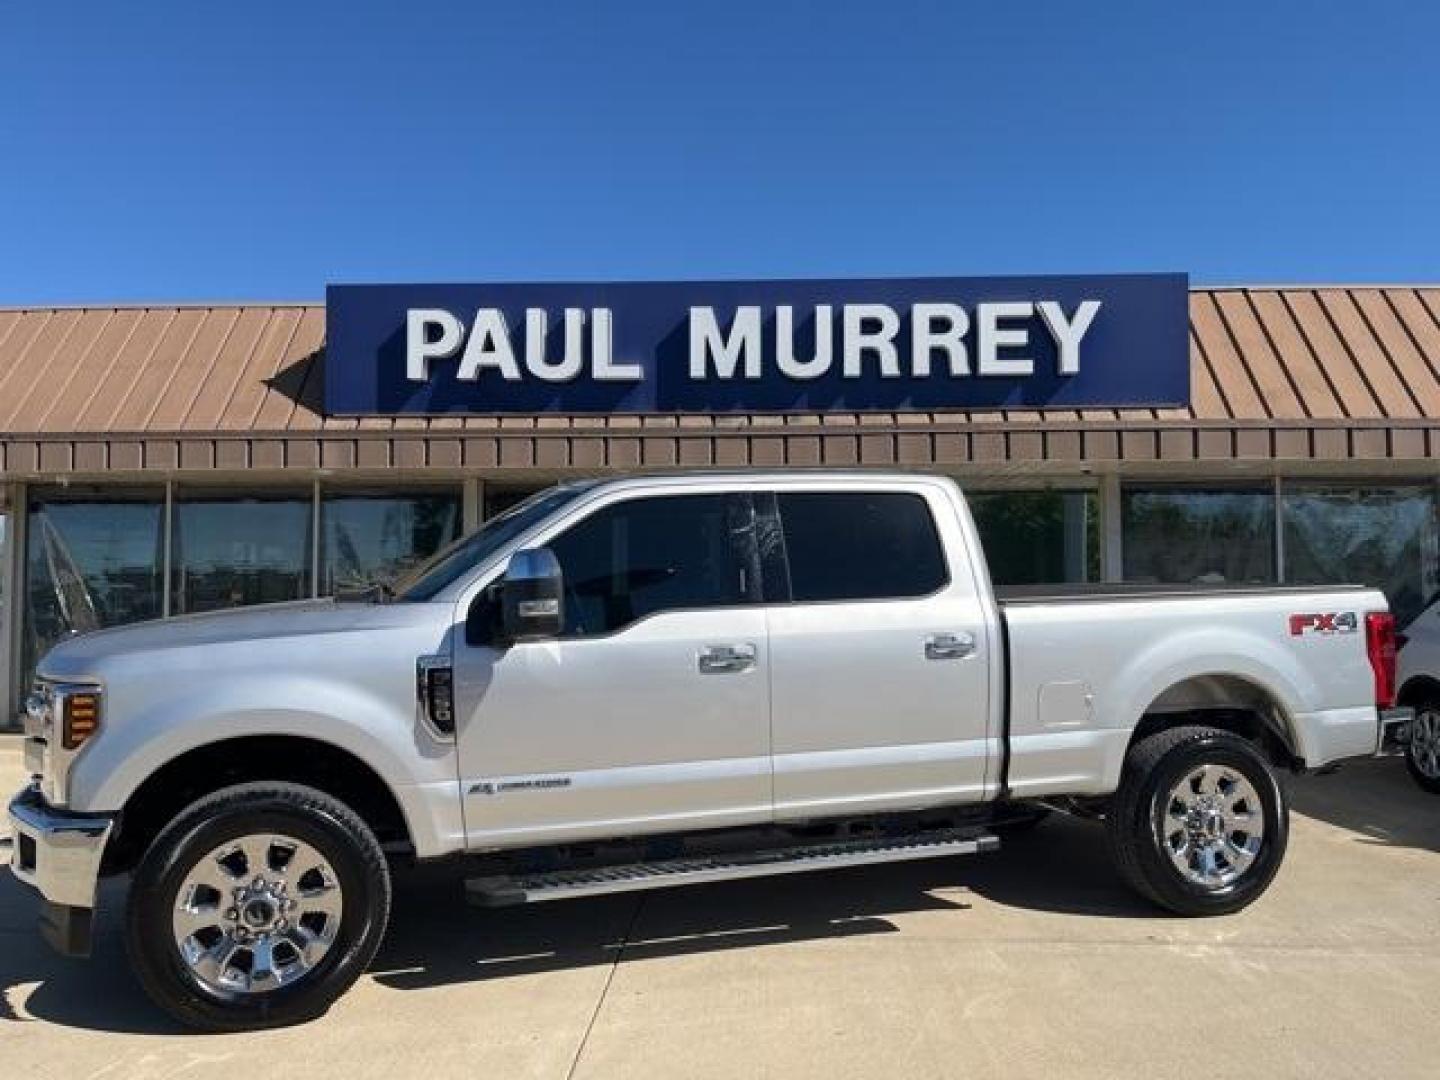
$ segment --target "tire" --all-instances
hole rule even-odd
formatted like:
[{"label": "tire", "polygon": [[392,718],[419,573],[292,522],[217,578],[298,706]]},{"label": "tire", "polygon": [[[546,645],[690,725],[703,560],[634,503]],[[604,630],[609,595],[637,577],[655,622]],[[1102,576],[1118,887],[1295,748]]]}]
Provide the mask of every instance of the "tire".
[{"label": "tire", "polygon": [[1416,703],[1415,719],[1412,725],[1411,741],[1406,750],[1406,764],[1412,778],[1422,789],[1433,794],[1440,794],[1440,701],[1427,700]]},{"label": "tire", "polygon": [[389,870],[373,832],[348,806],[317,790],[290,783],[252,783],[225,788],[192,804],[159,834],[141,860],[131,883],[125,923],[126,951],[144,989],[157,1005],[187,1027],[211,1031],[252,1030],[290,1025],[318,1017],[352,985],[373,959],[387,924],[391,902]]},{"label": "tire", "polygon": [[[1260,749],[1246,739],[1226,731],[1202,726],[1185,726],[1162,731],[1137,743],[1128,753],[1107,821],[1111,852],[1120,874],[1132,888],[1159,906],[1186,916],[1222,915],[1240,911],[1264,893],[1281,865],[1288,841],[1288,802],[1278,778]],[[1192,812],[1188,819],[1170,814],[1187,806]],[[1232,800],[1223,817],[1209,811],[1225,807],[1227,799]],[[1213,854],[1206,865],[1205,850]],[[1255,819],[1256,803],[1262,819]]]}]

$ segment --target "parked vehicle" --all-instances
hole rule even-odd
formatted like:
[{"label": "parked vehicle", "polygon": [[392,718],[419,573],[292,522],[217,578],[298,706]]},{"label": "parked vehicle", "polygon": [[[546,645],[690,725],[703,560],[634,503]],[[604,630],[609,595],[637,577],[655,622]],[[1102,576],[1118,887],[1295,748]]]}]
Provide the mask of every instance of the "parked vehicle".
[{"label": "parked vehicle", "polygon": [[42,930],[63,952],[87,952],[99,875],[131,871],[124,939],[142,985],[170,1014],[195,1027],[243,1030],[319,1015],[371,962],[390,914],[390,858],[470,857],[469,899],[485,906],[985,851],[1048,807],[1104,819],[1120,876],[1154,904],[1188,916],[1236,912],[1264,893],[1286,853],[1289,805],[1277,775],[1380,752],[1395,727],[1393,624],[1381,593],[1358,588],[1085,587],[995,595],[965,501],[953,481],[925,476],[790,471],[641,477],[561,485],[530,499],[444,552],[408,582],[360,601],[317,601],[181,618],[79,636],[46,655],[28,706],[26,756],[37,778],[11,805],[15,873],[42,894]]},{"label": "parked vehicle", "polygon": [[1399,638],[1398,673],[1401,702],[1415,710],[1406,745],[1405,758],[1410,775],[1419,786],[1432,793],[1440,794],[1440,596],[1433,599],[1405,628]]}]

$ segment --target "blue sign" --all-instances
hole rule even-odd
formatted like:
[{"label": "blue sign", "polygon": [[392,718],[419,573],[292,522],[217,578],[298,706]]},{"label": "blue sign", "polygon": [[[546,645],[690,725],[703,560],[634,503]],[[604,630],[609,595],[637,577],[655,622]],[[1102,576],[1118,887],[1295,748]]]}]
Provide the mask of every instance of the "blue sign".
[{"label": "blue sign", "polygon": [[331,415],[658,412],[1055,409],[1181,406],[1189,402],[1188,279],[1182,274],[590,284],[331,285],[327,290],[327,340],[324,373],[326,411]]}]

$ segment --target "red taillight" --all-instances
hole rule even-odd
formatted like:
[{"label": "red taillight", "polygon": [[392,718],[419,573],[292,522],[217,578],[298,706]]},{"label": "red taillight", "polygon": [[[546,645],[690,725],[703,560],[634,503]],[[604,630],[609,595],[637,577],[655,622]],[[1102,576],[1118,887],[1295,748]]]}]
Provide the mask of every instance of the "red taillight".
[{"label": "red taillight", "polygon": [[1394,706],[1396,694],[1396,668],[1397,638],[1394,616],[1387,612],[1369,612],[1365,617],[1367,656],[1373,671],[1376,705],[1382,709]]}]

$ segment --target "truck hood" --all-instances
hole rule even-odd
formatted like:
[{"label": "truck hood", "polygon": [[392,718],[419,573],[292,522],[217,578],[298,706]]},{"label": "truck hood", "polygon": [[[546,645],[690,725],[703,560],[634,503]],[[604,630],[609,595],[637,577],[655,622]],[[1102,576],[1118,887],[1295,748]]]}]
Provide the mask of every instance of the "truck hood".
[{"label": "truck hood", "polygon": [[256,606],[176,617],[93,632],[61,641],[40,662],[37,669],[40,676],[58,680],[95,678],[111,662],[140,653],[156,655],[177,650],[303,638],[396,626],[408,626],[435,620],[434,605],[413,603],[380,604],[322,599]]}]

